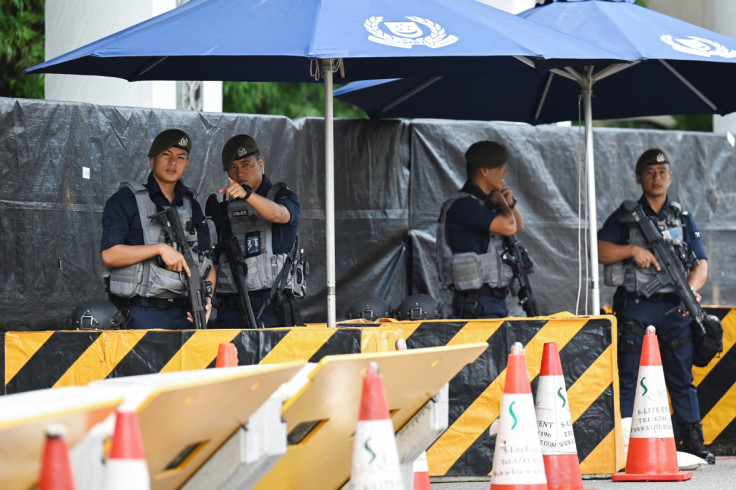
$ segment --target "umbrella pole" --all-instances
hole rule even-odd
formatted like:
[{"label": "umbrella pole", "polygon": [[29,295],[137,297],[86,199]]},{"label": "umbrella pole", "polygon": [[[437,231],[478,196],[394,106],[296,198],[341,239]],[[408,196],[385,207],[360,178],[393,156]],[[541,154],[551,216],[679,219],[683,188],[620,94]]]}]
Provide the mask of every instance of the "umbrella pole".
[{"label": "umbrella pole", "polygon": [[[593,142],[592,109],[593,67],[586,67],[582,82],[582,90],[584,105],[585,131],[586,142],[585,147],[585,155],[587,179],[588,211],[591,289],[592,297],[592,314],[600,314],[600,294],[599,287],[597,233],[596,196],[595,181],[595,172]],[[586,301],[586,314],[588,313]]]},{"label": "umbrella pole", "polygon": [[334,134],[333,103],[333,82],[332,59],[323,59],[322,64],[324,87],[325,139],[325,185],[326,189],[325,196],[326,244],[326,278],[327,300],[327,327],[336,327],[335,254],[334,181]]}]

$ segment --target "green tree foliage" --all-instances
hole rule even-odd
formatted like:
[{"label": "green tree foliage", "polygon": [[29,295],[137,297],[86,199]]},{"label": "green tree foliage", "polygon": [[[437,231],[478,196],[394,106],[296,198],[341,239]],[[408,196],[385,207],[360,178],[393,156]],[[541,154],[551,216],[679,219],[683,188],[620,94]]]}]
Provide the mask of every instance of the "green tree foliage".
[{"label": "green tree foliage", "polygon": [[8,97],[31,98],[44,98],[44,77],[40,75],[27,76],[23,74],[23,70],[44,61],[44,22],[45,0],[1,0],[2,8],[0,12],[0,95]]},{"label": "green tree foliage", "polygon": [[[312,116],[317,117],[324,117],[324,87],[322,83],[252,82],[224,82],[223,111],[228,112],[259,114],[284,115],[291,118]],[[334,117],[355,118],[367,118],[365,114],[361,109],[334,98]]]}]

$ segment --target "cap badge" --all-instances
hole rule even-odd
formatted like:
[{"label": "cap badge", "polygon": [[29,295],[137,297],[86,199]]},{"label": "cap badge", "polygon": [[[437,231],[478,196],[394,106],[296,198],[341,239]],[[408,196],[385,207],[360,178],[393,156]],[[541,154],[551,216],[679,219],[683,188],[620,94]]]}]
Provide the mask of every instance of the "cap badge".
[{"label": "cap badge", "polygon": [[239,147],[237,151],[237,155],[238,157],[242,157],[246,155],[247,154],[247,150],[246,148],[241,146],[242,147]]},{"label": "cap badge", "polygon": [[188,144],[189,143],[188,138],[184,137],[182,137],[179,142],[178,145],[184,147],[186,147]]},{"label": "cap badge", "polygon": [[656,160],[658,163],[662,163],[666,162],[666,159],[663,153],[661,153],[661,152],[657,154]]}]

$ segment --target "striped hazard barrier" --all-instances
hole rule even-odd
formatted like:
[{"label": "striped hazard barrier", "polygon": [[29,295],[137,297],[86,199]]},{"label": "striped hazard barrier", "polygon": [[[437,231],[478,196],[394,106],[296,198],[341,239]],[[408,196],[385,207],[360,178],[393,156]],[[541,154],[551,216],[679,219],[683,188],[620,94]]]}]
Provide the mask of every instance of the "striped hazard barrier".
[{"label": "striped hazard barrier", "polygon": [[15,393],[52,387],[85,385],[92,381],[132,375],[180,371],[215,367],[219,343],[234,343],[240,365],[265,364],[303,360],[316,363],[325,355],[359,353],[365,350],[375,350],[377,329],[300,327],[256,330],[192,330],[180,331],[158,330],[78,331],[8,332],[3,335],[5,393]]},{"label": "striped hazard barrier", "polygon": [[430,476],[485,476],[491,474],[495,439],[489,432],[490,426],[499,415],[507,355],[513,343],[519,342],[523,345],[529,367],[529,375],[535,393],[544,343],[557,342],[564,375],[581,471],[585,474],[613,474],[624,466],[623,445],[614,428],[621,425],[618,403],[618,380],[613,337],[615,318],[611,316],[578,317],[564,316],[529,319],[502,319],[455,321],[440,320],[386,324],[381,328],[402,328],[409,348],[460,344],[470,342],[487,342],[490,346],[475,362],[467,366],[450,382],[449,391],[450,400],[448,428],[427,451]]}]

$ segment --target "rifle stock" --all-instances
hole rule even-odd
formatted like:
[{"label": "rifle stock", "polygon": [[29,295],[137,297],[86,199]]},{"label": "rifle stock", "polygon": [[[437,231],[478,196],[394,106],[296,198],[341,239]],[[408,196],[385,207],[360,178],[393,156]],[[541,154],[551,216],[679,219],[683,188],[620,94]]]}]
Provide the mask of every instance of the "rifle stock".
[{"label": "rifle stock", "polygon": [[206,314],[204,296],[206,292],[204,281],[199,272],[198,264],[188,246],[184,230],[176,207],[172,206],[149,217],[159,223],[170,240],[177,244],[179,251],[183,255],[192,275],[186,277],[186,282],[190,306],[190,310],[195,328],[200,329],[206,329]]}]

